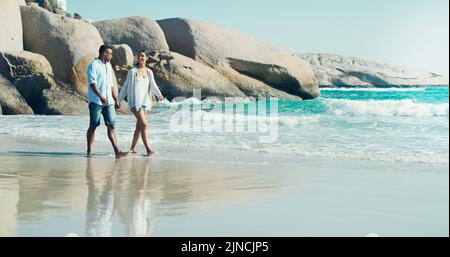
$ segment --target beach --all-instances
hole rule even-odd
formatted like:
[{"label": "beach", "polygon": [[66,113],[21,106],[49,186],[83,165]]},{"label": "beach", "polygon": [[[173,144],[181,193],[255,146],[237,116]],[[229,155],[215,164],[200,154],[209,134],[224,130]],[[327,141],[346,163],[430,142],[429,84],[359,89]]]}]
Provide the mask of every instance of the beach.
[{"label": "beach", "polygon": [[[332,161],[312,164],[270,161],[266,162],[212,161],[213,153],[196,160],[170,157],[161,152],[150,158],[136,157],[115,160],[113,156],[106,155],[88,159],[75,151],[80,145],[67,144],[51,145],[39,140],[23,140],[2,136],[0,155],[0,188],[2,211],[0,236],[220,236],[354,236],[363,237],[368,235],[391,236],[448,236],[448,218],[449,188],[448,165],[419,165],[358,163],[346,164]],[[99,144],[97,148],[107,147]]]}]

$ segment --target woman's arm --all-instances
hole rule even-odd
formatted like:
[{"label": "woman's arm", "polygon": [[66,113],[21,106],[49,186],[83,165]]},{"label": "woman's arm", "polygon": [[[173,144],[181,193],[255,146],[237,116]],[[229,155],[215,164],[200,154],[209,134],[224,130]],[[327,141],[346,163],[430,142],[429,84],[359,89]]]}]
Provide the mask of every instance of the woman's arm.
[{"label": "woman's arm", "polygon": [[130,83],[131,83],[132,78],[132,70],[129,70],[127,74],[127,77],[120,91],[119,98],[119,102],[123,101],[127,95],[128,88]]},{"label": "woman's arm", "polygon": [[151,92],[153,91],[160,101],[163,99],[163,96],[160,91],[158,87],[154,78],[154,76],[153,72],[149,69],[148,68],[149,74],[150,84],[149,91],[149,95],[151,98]]}]

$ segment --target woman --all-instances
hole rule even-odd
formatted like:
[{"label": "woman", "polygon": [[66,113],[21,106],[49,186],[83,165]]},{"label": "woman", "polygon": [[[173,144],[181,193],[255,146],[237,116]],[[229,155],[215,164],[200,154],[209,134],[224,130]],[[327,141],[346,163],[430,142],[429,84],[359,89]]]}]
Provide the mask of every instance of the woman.
[{"label": "woman", "polygon": [[147,157],[154,153],[150,148],[148,144],[147,133],[147,129],[148,127],[146,117],[146,112],[152,109],[152,96],[155,94],[160,102],[164,99],[155,81],[153,73],[146,65],[148,58],[146,51],[142,50],[138,52],[137,61],[137,66],[128,71],[127,77],[119,95],[119,103],[127,97],[127,101],[130,109],[137,119],[136,126],[130,151],[130,153],[135,154],[137,153],[136,146],[140,136],[147,151]]}]

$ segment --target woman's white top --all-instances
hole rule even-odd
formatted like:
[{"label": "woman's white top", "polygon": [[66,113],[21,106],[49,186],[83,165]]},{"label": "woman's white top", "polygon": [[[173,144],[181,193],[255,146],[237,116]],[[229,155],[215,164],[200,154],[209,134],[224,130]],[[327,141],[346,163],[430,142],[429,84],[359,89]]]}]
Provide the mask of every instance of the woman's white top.
[{"label": "woman's white top", "polygon": [[137,68],[133,68],[128,71],[126,80],[123,85],[120,92],[119,97],[119,101],[123,101],[126,97],[130,109],[138,109],[151,110],[153,103],[152,96],[155,95],[158,97],[163,97],[155,81],[153,73],[148,67],[147,70],[147,78],[137,74]]}]

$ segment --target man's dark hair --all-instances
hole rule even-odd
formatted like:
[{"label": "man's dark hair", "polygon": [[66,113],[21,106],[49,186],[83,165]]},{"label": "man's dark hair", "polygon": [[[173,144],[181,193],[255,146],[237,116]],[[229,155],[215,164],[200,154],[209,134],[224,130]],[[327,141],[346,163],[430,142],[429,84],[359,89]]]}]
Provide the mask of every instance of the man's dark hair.
[{"label": "man's dark hair", "polygon": [[99,49],[99,55],[101,55],[108,49],[112,50],[112,47],[108,45],[101,45]]}]

